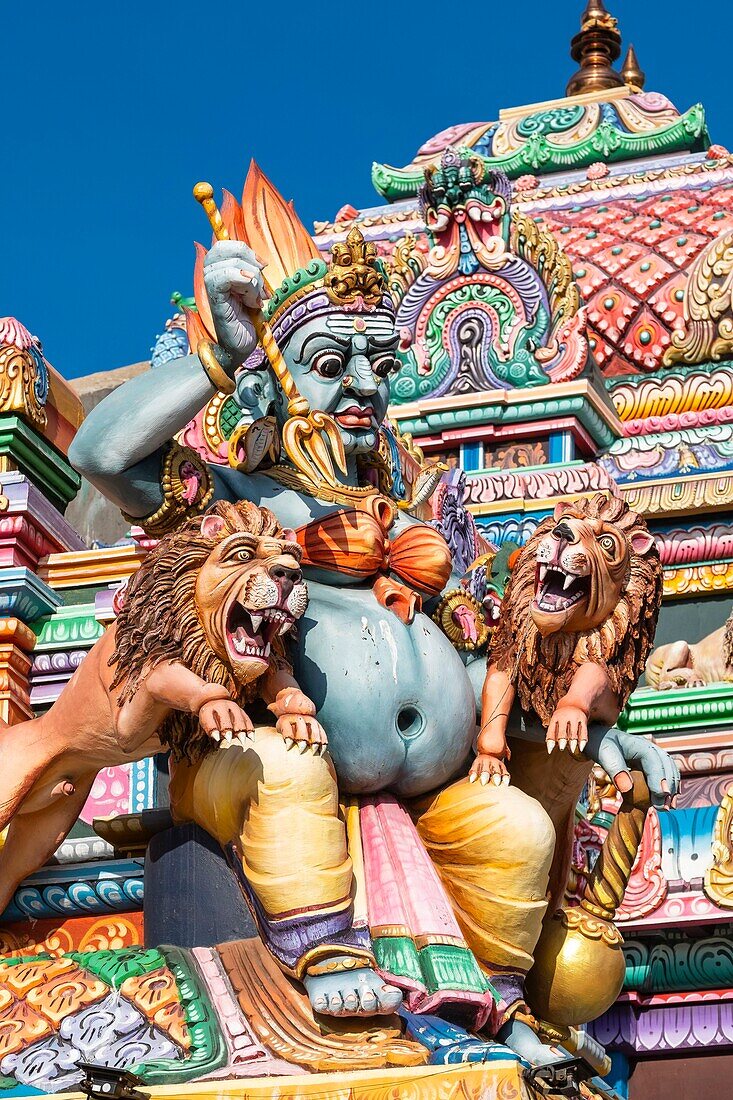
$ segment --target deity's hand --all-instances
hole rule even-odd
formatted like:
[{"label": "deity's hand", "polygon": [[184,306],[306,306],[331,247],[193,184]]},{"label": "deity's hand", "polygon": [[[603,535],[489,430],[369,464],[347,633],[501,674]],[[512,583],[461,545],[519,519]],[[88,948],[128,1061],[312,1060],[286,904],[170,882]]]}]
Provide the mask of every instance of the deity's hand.
[{"label": "deity's hand", "polygon": [[216,699],[205,703],[199,708],[198,715],[199,721],[204,732],[216,742],[222,741],[224,748],[236,741],[245,748],[245,738],[254,739],[254,727],[249,717],[235,702],[225,699]]},{"label": "deity's hand", "polygon": [[232,240],[216,241],[206,256],[203,269],[204,281],[219,344],[231,357],[236,365],[241,364],[255,348],[257,339],[249,311],[260,309],[264,293],[263,266],[257,259],[253,251],[242,242]]},{"label": "deity's hand", "polygon": [[497,786],[510,784],[510,777],[504,761],[492,755],[482,753],[477,755],[469,771],[469,781],[473,784],[478,778],[483,786],[490,782]]},{"label": "deity's hand", "polygon": [[596,727],[592,724],[589,730],[589,742],[585,754],[599,764],[612,779],[620,793],[626,793],[634,786],[630,772],[633,767],[642,771],[651,795],[652,805],[659,809],[666,809],[674,806],[680,785],[680,774],[677,765],[667,752],[645,738],[615,728]]},{"label": "deity's hand", "polygon": [[582,752],[588,742],[588,719],[585,711],[578,707],[561,703],[556,709],[550,721],[546,734],[547,752],[551,753],[556,745],[561,751],[568,747],[572,753]]}]

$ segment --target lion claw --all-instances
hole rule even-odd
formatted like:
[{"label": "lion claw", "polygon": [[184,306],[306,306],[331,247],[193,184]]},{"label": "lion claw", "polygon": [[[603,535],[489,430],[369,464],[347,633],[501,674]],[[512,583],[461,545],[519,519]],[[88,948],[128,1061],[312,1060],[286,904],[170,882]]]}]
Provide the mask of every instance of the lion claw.
[{"label": "lion claw", "polygon": [[217,730],[213,730],[210,734],[211,739],[216,742],[220,742],[221,738],[221,733]]},{"label": "lion claw", "polygon": [[293,738],[289,737],[285,737],[284,742],[286,750],[290,750],[295,742]]},{"label": "lion claw", "polygon": [[564,751],[566,748],[568,743],[566,738],[560,738],[557,743],[559,751]]}]

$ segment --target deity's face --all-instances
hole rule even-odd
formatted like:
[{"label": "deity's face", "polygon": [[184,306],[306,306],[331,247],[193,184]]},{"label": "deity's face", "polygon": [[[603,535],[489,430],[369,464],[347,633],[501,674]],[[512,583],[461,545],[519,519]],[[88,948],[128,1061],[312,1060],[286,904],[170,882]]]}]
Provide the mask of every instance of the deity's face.
[{"label": "deity's face", "polygon": [[[338,425],[347,456],[367,452],[375,448],[379,427],[386,414],[389,398],[389,380],[397,365],[396,352],[399,340],[392,315],[385,311],[361,312],[343,311],[312,319],[298,328],[281,349],[300,394],[307,400],[312,410],[320,410],[331,416]],[[279,393],[277,416],[281,423],[286,417],[287,403]]]}]

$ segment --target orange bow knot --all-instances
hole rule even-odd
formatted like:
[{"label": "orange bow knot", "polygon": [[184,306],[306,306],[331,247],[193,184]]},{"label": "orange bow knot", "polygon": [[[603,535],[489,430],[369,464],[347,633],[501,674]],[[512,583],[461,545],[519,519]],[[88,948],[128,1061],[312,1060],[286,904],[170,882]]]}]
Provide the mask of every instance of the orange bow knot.
[{"label": "orange bow knot", "polygon": [[[373,590],[380,603],[406,622],[411,622],[422,604],[421,595],[411,589],[437,596],[444,588],[451,574],[452,562],[449,546],[438,531],[426,524],[412,524],[390,541],[389,532],[394,521],[395,511],[385,498],[373,498],[364,502],[365,507],[339,510],[299,528],[295,535],[303,551],[302,564],[340,573],[356,578],[376,577]],[[384,574],[393,573],[400,581]]]}]

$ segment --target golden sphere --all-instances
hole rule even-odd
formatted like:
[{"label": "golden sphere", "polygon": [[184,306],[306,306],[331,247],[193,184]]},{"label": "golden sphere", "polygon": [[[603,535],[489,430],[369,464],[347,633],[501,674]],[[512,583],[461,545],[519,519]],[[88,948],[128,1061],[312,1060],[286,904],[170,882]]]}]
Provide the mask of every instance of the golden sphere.
[{"label": "golden sphere", "polygon": [[536,1017],[558,1025],[582,1025],[600,1016],[614,1003],[622,988],[625,971],[622,937],[614,925],[579,908],[558,911],[546,924],[536,947],[534,965],[527,978],[526,993],[528,1003]]}]

